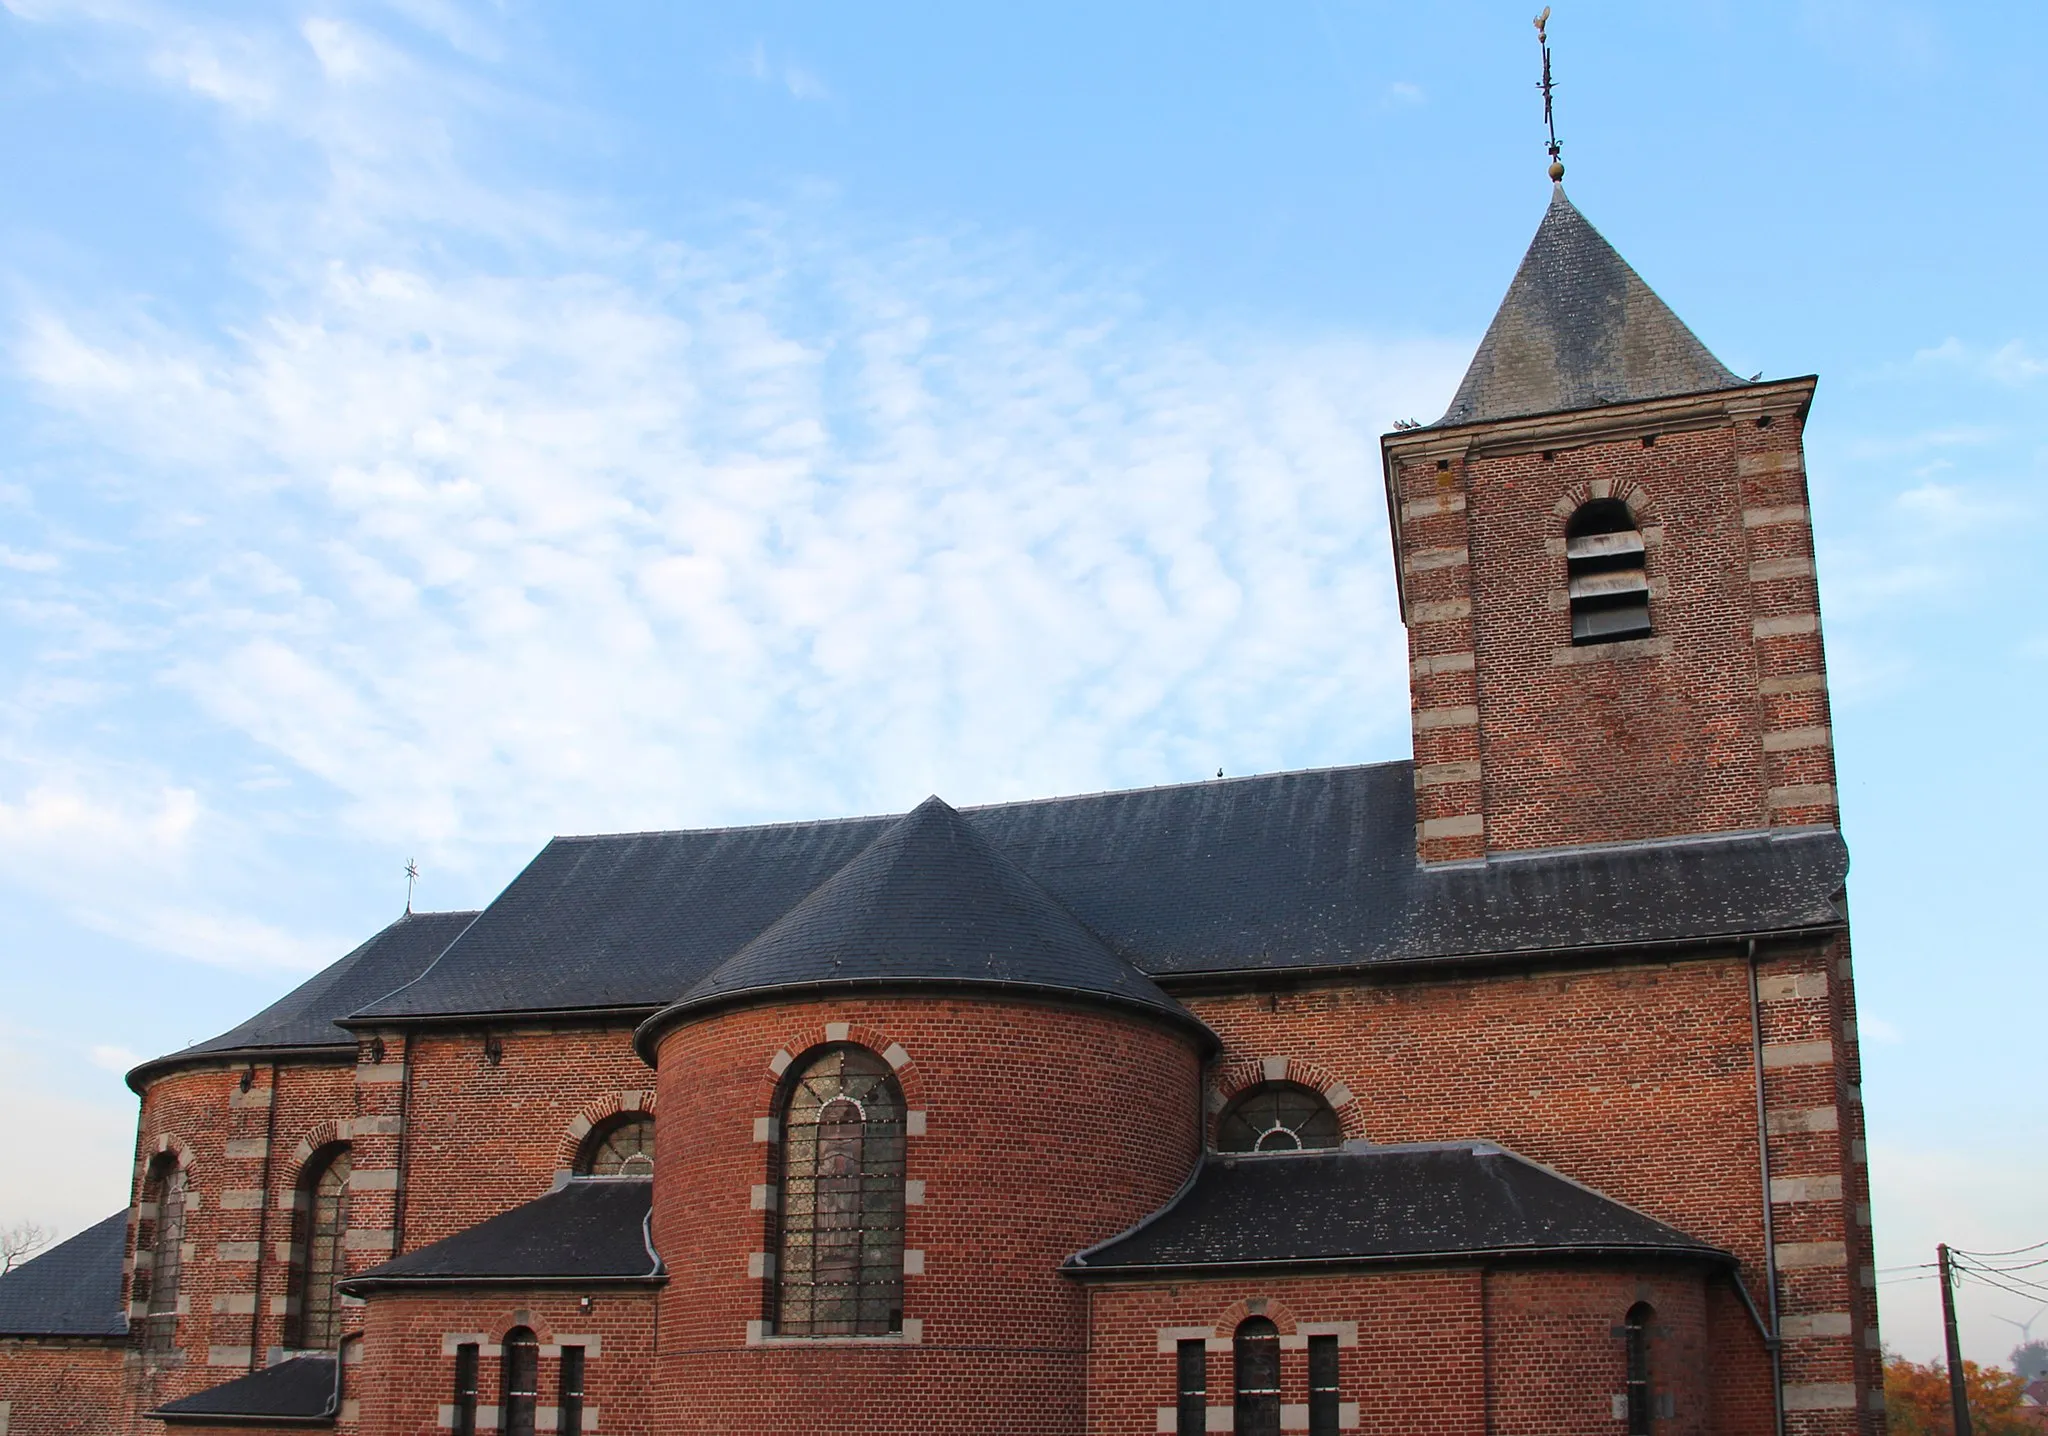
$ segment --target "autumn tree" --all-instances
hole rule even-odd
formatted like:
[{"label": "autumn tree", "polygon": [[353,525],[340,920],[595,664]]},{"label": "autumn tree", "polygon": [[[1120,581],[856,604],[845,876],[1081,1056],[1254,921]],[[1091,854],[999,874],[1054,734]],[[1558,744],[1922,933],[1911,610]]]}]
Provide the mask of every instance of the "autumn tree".
[{"label": "autumn tree", "polygon": [[[1947,1371],[1941,1363],[1920,1364],[1889,1354],[1884,1365],[1887,1423],[1891,1436],[1955,1436]],[[2014,1372],[1966,1361],[1962,1364],[1974,1436],[2038,1436],[2039,1428],[2021,1413],[2024,1383]]]}]

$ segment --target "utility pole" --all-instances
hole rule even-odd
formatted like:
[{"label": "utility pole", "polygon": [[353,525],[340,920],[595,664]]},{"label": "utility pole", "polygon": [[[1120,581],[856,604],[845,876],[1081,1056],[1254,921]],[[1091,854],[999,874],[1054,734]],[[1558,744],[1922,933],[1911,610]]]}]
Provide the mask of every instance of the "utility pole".
[{"label": "utility pole", "polygon": [[1949,1383],[1955,1436],[1974,1436],[1968,1406],[1966,1385],[1953,1299],[1953,1281],[1950,1250],[1944,1242],[1937,1246],[1938,1269],[1941,1288]]}]

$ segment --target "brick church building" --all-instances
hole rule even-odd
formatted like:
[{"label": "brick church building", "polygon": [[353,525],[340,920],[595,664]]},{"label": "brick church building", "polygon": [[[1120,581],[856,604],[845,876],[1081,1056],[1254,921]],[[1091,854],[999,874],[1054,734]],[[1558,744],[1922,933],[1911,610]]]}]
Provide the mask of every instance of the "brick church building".
[{"label": "brick church building", "polygon": [[1383,437],[1384,477],[1412,678],[1413,759],[958,810],[935,797],[898,816],[553,840],[482,912],[409,914],[243,1025],[129,1074],[142,1101],[130,1206],[0,1280],[0,1434],[332,1430],[345,1436],[685,1433],[1380,1433],[1872,1436],[1883,1420],[1845,879],[1801,442],[1815,380],[1743,381],[1716,360],[1558,190],[1444,417]]}]

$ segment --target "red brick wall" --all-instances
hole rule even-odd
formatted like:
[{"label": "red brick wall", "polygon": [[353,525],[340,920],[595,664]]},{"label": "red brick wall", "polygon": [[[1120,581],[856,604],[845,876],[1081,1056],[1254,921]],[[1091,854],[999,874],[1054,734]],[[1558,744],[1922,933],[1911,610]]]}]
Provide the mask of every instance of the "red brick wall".
[{"label": "red brick wall", "polygon": [[127,1355],[121,1346],[0,1339],[0,1404],[7,1418],[0,1423],[9,1436],[109,1436],[132,1429],[126,1383]]},{"label": "red brick wall", "polygon": [[[1348,1129],[1377,1142],[1483,1139],[1500,1143],[1738,1256],[1758,1305],[1765,1303],[1763,1222],[1747,962],[1735,952],[1677,963],[1477,974],[1455,979],[1358,981],[1274,993],[1185,999],[1227,1044],[1216,1069],[1222,1080],[1278,1059],[1288,1074],[1352,1099],[1340,1111]],[[1760,978],[1776,1228],[1787,1328],[1786,1380],[1832,1406],[1796,1418],[1793,1431],[1876,1429],[1839,1405],[1843,1383],[1876,1390],[1867,1191],[1846,942],[1766,956]],[[1749,1391],[1768,1381],[1767,1356],[1745,1312],[1715,1324],[1723,1382]],[[1220,1108],[1225,1092],[1213,1082],[1208,1107]]]},{"label": "red brick wall", "polygon": [[[1409,624],[1421,854],[1430,862],[1499,852],[1836,821],[1833,764],[1800,434],[1802,385],[1757,394],[1647,405],[1390,440]],[[1653,633],[1648,639],[1573,647],[1566,589],[1564,523],[1582,501],[1612,497],[1628,501],[1645,538]]]},{"label": "red brick wall", "polygon": [[[348,1391],[360,1436],[437,1436],[442,1406],[452,1401],[455,1367],[452,1339],[479,1340],[479,1407],[496,1408],[501,1398],[500,1342],[507,1332],[522,1325],[533,1330],[542,1347],[538,1403],[544,1410],[557,1404],[560,1386],[559,1345],[585,1345],[586,1433],[651,1433],[671,1429],[657,1408],[657,1381],[652,1358],[656,1300],[652,1292],[598,1288],[586,1292],[545,1290],[424,1296],[387,1293],[369,1299],[362,1360],[351,1368]],[[488,1411],[481,1413],[477,1430],[487,1433],[497,1428]],[[577,1305],[585,1295],[592,1301],[589,1311]]]},{"label": "red brick wall", "polygon": [[[483,1030],[427,1031],[413,1038],[403,1245],[412,1251],[545,1193],[563,1162],[571,1128],[593,1110],[616,1110],[619,1094],[652,1093],[655,1076],[630,1048],[631,1024],[561,1029],[523,1028],[496,1030],[500,1059],[494,1064],[486,1057]],[[396,1034],[387,1039],[387,1051],[398,1052],[401,1041]]]},{"label": "red brick wall", "polygon": [[1200,1334],[1208,1337],[1208,1405],[1228,1411],[1233,1402],[1232,1334],[1246,1315],[1264,1315],[1282,1331],[1282,1405],[1308,1403],[1306,1335],[1316,1331],[1339,1335],[1340,1401],[1357,1406],[1358,1429],[1419,1436],[1553,1436],[1557,1433],[1619,1431],[1610,1403],[1623,1389],[1623,1342],[1615,1331],[1635,1302],[1652,1304],[1652,1390],[1673,1397],[1673,1417],[1656,1425],[1666,1436],[1764,1436],[1771,1430],[1770,1407],[1746,1408],[1732,1421],[1716,1415],[1714,1351],[1707,1315],[1712,1278],[1675,1268],[1566,1270],[1439,1268],[1135,1285],[1102,1282],[1091,1289],[1088,1432],[1101,1434],[1155,1431],[1159,1410],[1176,1402],[1176,1340]]},{"label": "red brick wall", "polygon": [[[1056,1273],[1064,1256],[1115,1233],[1164,1203],[1191,1169],[1197,1142],[1198,1064],[1189,1037],[1110,1011],[956,997],[827,1000],[728,1012],[676,1029],[661,1040],[655,1238],[673,1276],[661,1306],[661,1363],[671,1402],[668,1429],[725,1432],[1043,1432],[1080,1430],[1084,1385],[1085,1293]],[[780,1066],[828,1040],[842,1022],[852,1040],[897,1056],[907,1105],[926,1125],[908,1138],[908,1178],[926,1183],[923,1202],[907,1208],[906,1248],[924,1253],[924,1274],[905,1277],[905,1319],[922,1323],[921,1341],[748,1343],[747,1323],[763,1315],[764,1281],[748,1276],[749,1254],[764,1250],[767,1225],[752,1190],[769,1179],[769,1143],[755,1140],[754,1118],[770,1116]]]}]

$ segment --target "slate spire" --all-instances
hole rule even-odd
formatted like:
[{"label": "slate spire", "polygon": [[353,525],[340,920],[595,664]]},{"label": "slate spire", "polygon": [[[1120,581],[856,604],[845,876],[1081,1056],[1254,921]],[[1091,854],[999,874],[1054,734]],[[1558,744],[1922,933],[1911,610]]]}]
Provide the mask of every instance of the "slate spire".
[{"label": "slate spire", "polygon": [[883,831],[873,842],[778,920],[685,992],[680,1001],[649,1022],[642,1035],[688,1010],[717,1006],[756,994],[847,987],[993,987],[1034,990],[1142,1009],[1207,1034],[1193,1015],[1119,955],[957,811],[934,795]]},{"label": "slate spire", "polygon": [[1738,387],[1743,381],[1719,362],[1574,206],[1557,184],[1546,214],[1440,426],[1469,424]]}]

